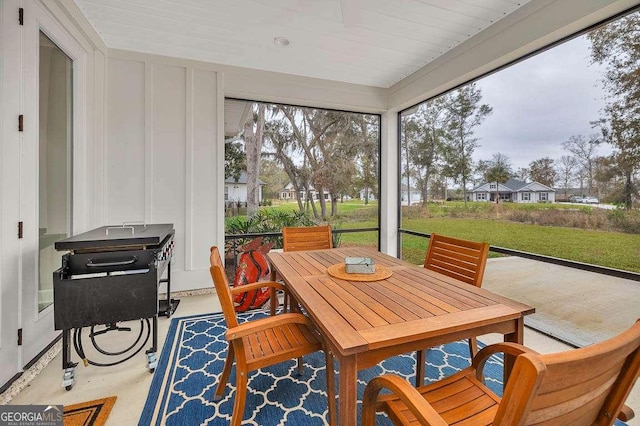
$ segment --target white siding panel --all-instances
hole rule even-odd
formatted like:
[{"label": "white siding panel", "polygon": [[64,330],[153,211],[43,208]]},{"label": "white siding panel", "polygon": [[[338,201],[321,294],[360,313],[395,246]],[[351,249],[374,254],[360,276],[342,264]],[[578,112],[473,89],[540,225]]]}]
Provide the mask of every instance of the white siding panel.
[{"label": "white siding panel", "polygon": [[106,156],[107,160],[106,177],[106,212],[105,217],[107,224],[118,224],[128,221],[144,221],[145,181],[145,69],[144,62],[113,59],[108,62],[108,73],[107,82],[108,86],[107,147]]},{"label": "white siding panel", "polygon": [[184,269],[185,192],[185,155],[186,133],[186,68],[153,63],[151,90],[153,96],[151,116],[152,120],[151,142],[147,144],[147,158],[151,157],[151,171],[147,170],[147,175],[153,176],[149,183],[147,193],[151,194],[151,212],[147,212],[147,219],[155,223],[173,223],[176,233],[176,239],[183,248],[175,253],[174,266],[178,269]]},{"label": "white siding panel", "polygon": [[217,182],[216,166],[218,162],[216,145],[218,132],[217,83],[217,73],[205,70],[194,70],[193,74],[192,97],[192,108],[193,112],[192,125],[191,163],[192,167],[190,173],[192,180],[190,204],[191,215],[190,219],[191,233],[191,269],[209,269],[209,248],[213,245],[222,245],[224,241],[216,241],[218,219],[224,213],[218,210],[216,200],[223,198],[225,194],[219,194]]}]

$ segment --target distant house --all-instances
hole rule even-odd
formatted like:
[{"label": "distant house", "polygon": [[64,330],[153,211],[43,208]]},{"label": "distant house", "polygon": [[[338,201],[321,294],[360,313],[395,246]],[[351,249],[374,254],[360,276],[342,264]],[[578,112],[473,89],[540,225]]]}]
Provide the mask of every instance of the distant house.
[{"label": "distant house", "polygon": [[[280,192],[280,199],[287,201],[294,201],[298,199],[298,198],[304,201],[308,199],[314,201],[319,199],[319,194],[313,186],[309,186],[309,193],[307,198],[307,192],[304,188],[300,190],[299,194],[297,194],[294,187],[292,183],[288,183]],[[328,192],[324,192],[324,200],[331,200],[331,194]]]},{"label": "distant house", "polygon": [[[237,182],[233,177],[227,178],[225,181],[225,190],[224,194],[225,198],[225,203],[238,202],[246,204],[247,200],[247,176],[245,172],[242,172]],[[261,203],[262,199],[263,186],[266,184],[260,179],[258,180],[259,190],[258,199]]]},{"label": "distant house", "polygon": [[[422,203],[422,195],[420,190],[416,188],[410,187],[410,204],[413,205]],[[401,196],[401,205],[408,205],[409,201],[408,196],[407,185],[402,183]]]},{"label": "distant house", "polygon": [[[294,201],[298,199],[307,200],[307,191],[304,189],[302,189],[297,193],[292,183],[288,183],[280,192],[280,199],[287,201]],[[318,193],[311,185],[309,188],[309,200],[318,200]]]},{"label": "distant house", "polygon": [[498,185],[497,190],[500,201],[509,201],[519,203],[555,202],[555,190],[547,186],[537,182],[528,183],[514,179],[509,179],[506,183],[502,184],[490,183],[485,183],[475,188],[471,192],[471,201],[483,201],[487,202],[491,201],[495,201],[496,189],[496,185]]},{"label": "distant house", "polygon": [[376,199],[376,195],[373,189],[369,188],[365,189],[361,189],[359,192],[359,198],[360,200],[364,200],[368,198],[369,201],[375,201]]}]

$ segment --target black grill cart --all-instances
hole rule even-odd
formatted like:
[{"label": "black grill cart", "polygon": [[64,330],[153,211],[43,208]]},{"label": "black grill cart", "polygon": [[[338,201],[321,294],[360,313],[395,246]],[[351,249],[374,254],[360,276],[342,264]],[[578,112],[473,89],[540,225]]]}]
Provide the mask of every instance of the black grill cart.
[{"label": "black grill cart", "polygon": [[[117,226],[105,226],[56,242],[55,249],[68,252],[62,256],[62,267],[53,273],[54,299],[54,316],[55,330],[63,330],[63,386],[69,391],[74,384],[76,363],[71,362],[71,336],[77,353],[87,363],[99,366],[113,365],[131,358],[142,346],[130,356],[113,363],[95,363],[87,360],[82,349],[81,335],[83,327],[91,327],[90,336],[95,348],[105,355],[121,355],[134,347],[118,352],[105,351],[97,347],[95,336],[113,331],[132,331],[127,327],[119,327],[119,322],[141,319],[140,339],[145,318],[148,329],[147,336],[152,332],[152,347],[146,351],[149,371],[153,371],[157,364],[157,315],[170,317],[179,301],[171,298],[171,260],[174,244],[174,233],[173,224],[126,224]],[[167,283],[167,298],[159,299],[158,292],[161,283]],[[162,277],[166,269],[166,279]]]}]

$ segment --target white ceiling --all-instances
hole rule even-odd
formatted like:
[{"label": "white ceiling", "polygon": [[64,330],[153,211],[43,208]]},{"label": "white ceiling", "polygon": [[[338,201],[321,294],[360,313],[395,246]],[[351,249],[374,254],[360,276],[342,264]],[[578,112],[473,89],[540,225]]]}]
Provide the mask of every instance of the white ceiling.
[{"label": "white ceiling", "polygon": [[[531,0],[74,0],[109,48],[121,49],[325,79],[388,88]],[[291,44],[285,48],[274,45],[275,37],[287,37]]]}]

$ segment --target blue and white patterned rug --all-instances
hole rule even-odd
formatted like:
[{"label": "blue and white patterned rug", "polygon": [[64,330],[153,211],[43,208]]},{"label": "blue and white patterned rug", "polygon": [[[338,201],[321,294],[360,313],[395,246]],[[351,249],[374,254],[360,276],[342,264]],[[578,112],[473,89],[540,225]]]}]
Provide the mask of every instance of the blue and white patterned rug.
[{"label": "blue and white patterned rug", "polygon": [[[212,398],[227,354],[227,343],[224,336],[227,326],[221,313],[178,318],[172,320],[144,408],[139,421],[139,426],[156,425],[226,425],[230,423],[235,392],[235,367],[232,371],[223,399],[215,403]],[[303,376],[295,375],[296,364],[293,360],[250,373],[248,383],[248,391],[243,424],[259,426],[292,425],[326,425],[328,418],[324,354],[319,352],[304,357],[305,369]],[[465,340],[429,350],[427,356],[427,375],[426,382],[440,379],[469,366],[468,345]],[[415,375],[415,353],[391,358],[370,369],[358,372],[358,395],[361,397],[367,382],[379,374],[392,373],[402,375],[412,382]],[[502,359],[494,355],[488,362],[485,368],[487,383],[493,390],[501,394],[502,388]],[[267,316],[268,312],[260,310],[239,315],[240,322]],[[377,425],[387,425],[392,423],[383,415],[379,413]],[[358,407],[358,423],[360,423],[360,401]]]}]

